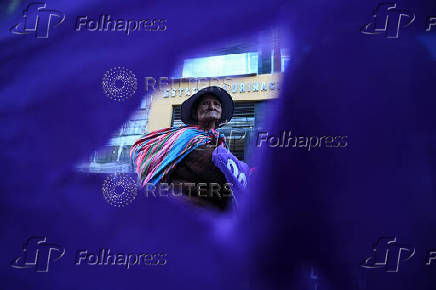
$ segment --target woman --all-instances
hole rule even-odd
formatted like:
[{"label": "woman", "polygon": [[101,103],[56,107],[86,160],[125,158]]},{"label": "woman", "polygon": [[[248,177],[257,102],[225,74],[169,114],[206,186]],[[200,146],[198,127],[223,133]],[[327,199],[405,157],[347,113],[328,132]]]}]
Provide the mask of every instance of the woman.
[{"label": "woman", "polygon": [[137,169],[138,176],[143,186],[150,185],[154,186],[160,183],[169,183],[172,189],[180,191],[191,200],[200,205],[211,205],[223,210],[227,208],[233,199],[235,192],[245,188],[249,168],[245,163],[238,160],[229,150],[224,136],[215,130],[226,123],[232,118],[234,107],[233,99],[224,89],[214,86],[210,86],[199,91],[184,102],[181,107],[181,113],[182,121],[187,125],[179,127],[162,129],[146,134],[134,144],[131,150],[131,157]]}]

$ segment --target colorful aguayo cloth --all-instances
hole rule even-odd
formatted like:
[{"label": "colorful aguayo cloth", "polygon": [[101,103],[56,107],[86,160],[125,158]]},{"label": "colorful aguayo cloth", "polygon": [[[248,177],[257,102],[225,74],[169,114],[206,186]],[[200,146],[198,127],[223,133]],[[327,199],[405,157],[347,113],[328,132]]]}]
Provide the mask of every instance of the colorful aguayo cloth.
[{"label": "colorful aguayo cloth", "polygon": [[186,126],[161,129],[144,135],[132,146],[130,156],[134,163],[137,169],[137,173],[142,185],[145,186],[147,183],[155,185],[161,181],[165,181],[168,174],[181,160],[193,150],[199,146],[206,144],[214,144],[219,145],[223,144],[228,148],[224,135],[212,129],[207,132],[200,130],[198,126]]}]

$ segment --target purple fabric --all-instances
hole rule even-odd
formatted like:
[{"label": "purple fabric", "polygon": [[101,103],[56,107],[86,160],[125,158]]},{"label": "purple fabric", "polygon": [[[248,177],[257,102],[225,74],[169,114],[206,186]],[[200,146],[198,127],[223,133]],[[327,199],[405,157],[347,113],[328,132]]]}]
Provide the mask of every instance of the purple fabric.
[{"label": "purple fabric", "polygon": [[[436,193],[436,98],[435,31],[425,32],[425,17],[436,14],[436,1],[401,1],[398,7],[416,13],[415,23],[401,30],[399,39],[387,39],[382,35],[364,35],[358,30],[370,21],[379,1],[261,1],[239,2],[225,0],[200,4],[194,1],[159,2],[99,0],[61,1],[47,1],[47,8],[64,11],[66,20],[51,31],[49,39],[37,39],[30,35],[11,35],[8,29],[22,20],[23,1],[14,9],[2,9],[0,36],[0,159],[1,163],[0,192],[0,280],[2,289],[123,289],[127,287],[153,289],[314,289],[316,284],[319,289],[433,289],[436,283],[435,266],[424,266],[426,250],[436,248]],[[291,64],[280,89],[279,105],[272,110],[264,127],[271,134],[280,135],[280,130],[292,130],[306,136],[348,135],[349,146],[342,151],[323,148],[309,151],[283,147],[261,147],[253,156],[260,160],[256,176],[249,183],[246,196],[240,200],[238,215],[227,219],[160,199],[145,198],[141,193],[129,207],[116,209],[104,202],[100,189],[106,176],[74,174],[74,164],[102,146],[139,105],[142,94],[138,93],[124,102],[114,102],[103,94],[100,84],[104,71],[119,65],[132,69],[139,79],[148,76],[170,76],[178,60],[207,54],[240,37],[247,37],[274,25],[280,25],[284,44],[291,52]],[[126,270],[121,267],[74,266],[75,250],[87,249],[97,252],[101,247],[122,252],[164,251],[168,254],[168,264],[159,268],[134,268]],[[167,18],[168,30],[161,33],[74,32],[75,16],[86,15],[97,19],[100,13],[126,19]],[[393,235],[416,248],[415,257],[402,264],[399,273],[387,273],[380,269],[363,269],[358,265],[372,253],[372,246],[379,237]],[[31,236],[47,236],[48,243],[65,246],[65,256],[52,264],[49,273],[36,273],[31,269],[9,268],[9,262],[22,254],[22,245]],[[317,275],[310,275],[312,265]]]},{"label": "purple fabric", "polygon": [[212,156],[212,160],[217,168],[219,168],[226,178],[228,183],[232,184],[232,190],[238,192],[244,190],[247,186],[249,174],[249,166],[245,163],[239,160],[228,150],[224,146],[220,145],[213,151]]}]

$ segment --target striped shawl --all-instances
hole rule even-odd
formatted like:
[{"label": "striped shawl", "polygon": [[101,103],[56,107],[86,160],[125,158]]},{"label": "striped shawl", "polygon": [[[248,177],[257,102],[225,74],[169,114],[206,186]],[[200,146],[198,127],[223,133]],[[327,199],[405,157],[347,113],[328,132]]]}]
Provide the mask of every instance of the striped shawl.
[{"label": "striped shawl", "polygon": [[165,181],[172,169],[187,155],[193,150],[199,146],[206,144],[215,144],[219,145],[224,144],[228,149],[224,135],[212,129],[207,132],[199,129],[198,125],[186,125],[186,126],[167,128],[151,132],[142,136],[132,147],[130,152],[130,156],[136,168],[139,180],[144,187],[148,183],[155,185],[161,181]]}]

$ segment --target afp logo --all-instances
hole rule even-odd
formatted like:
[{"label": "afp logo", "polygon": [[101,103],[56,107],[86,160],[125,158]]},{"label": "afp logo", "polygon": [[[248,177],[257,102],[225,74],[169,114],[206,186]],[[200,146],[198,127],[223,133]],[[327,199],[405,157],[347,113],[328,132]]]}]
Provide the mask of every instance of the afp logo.
[{"label": "afp logo", "polygon": [[11,261],[10,266],[18,269],[33,268],[35,272],[48,272],[49,270],[50,263],[54,262],[60,259],[65,253],[65,249],[59,245],[47,243],[47,238],[43,236],[35,236],[29,238],[22,248],[23,254]]},{"label": "afp logo", "polygon": [[10,28],[10,32],[14,34],[24,35],[25,34],[33,34],[37,38],[48,38],[51,27],[59,25],[65,20],[65,14],[62,12],[57,10],[47,9],[47,4],[39,2],[33,2],[28,4],[27,8],[23,10],[23,17],[22,22],[19,23]]}]

